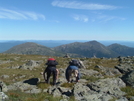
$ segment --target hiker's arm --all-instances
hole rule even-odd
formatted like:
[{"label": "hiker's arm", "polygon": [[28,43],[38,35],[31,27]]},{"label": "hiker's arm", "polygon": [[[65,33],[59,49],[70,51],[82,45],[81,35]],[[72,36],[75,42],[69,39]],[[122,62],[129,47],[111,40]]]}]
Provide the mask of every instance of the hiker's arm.
[{"label": "hiker's arm", "polygon": [[46,74],[48,70],[48,65],[43,73],[44,80],[46,81]]}]

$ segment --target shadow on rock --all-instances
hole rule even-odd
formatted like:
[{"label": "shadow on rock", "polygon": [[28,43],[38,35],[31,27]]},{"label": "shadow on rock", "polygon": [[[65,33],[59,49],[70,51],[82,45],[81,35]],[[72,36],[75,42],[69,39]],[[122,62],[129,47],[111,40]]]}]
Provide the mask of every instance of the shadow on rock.
[{"label": "shadow on rock", "polygon": [[63,92],[62,95],[70,96],[73,95],[72,92],[68,91],[67,92]]},{"label": "shadow on rock", "polygon": [[0,84],[0,92],[2,92],[2,86]]},{"label": "shadow on rock", "polygon": [[26,80],[22,83],[27,83],[31,85],[37,85],[37,84],[39,80],[38,78],[32,78],[28,80]]}]

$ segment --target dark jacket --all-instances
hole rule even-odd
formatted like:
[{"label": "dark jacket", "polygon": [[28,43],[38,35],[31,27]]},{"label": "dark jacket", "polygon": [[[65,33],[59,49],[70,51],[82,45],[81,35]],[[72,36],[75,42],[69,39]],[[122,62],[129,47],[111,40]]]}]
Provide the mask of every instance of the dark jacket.
[{"label": "dark jacket", "polygon": [[58,62],[54,60],[51,60],[46,63],[47,67],[46,66],[45,72],[50,72],[56,70],[56,65],[58,65]]},{"label": "dark jacket", "polygon": [[[53,75],[53,85],[57,84],[56,83],[56,78],[57,74],[56,65],[58,65],[58,62],[54,60],[49,60],[46,64],[47,66],[44,72],[45,73],[47,73],[47,80],[46,81],[48,84],[51,74]],[[44,75],[45,75],[45,74],[44,73]]]}]

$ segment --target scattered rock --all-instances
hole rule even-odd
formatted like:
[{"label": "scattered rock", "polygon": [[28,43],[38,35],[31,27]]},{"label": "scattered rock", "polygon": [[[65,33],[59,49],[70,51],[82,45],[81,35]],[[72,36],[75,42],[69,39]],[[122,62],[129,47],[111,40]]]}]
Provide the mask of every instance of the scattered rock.
[{"label": "scattered rock", "polygon": [[133,87],[134,87],[134,70],[132,71],[131,71],[125,74],[122,78],[125,83]]},{"label": "scattered rock", "polygon": [[8,101],[9,99],[9,98],[4,92],[0,92],[0,101]]},{"label": "scattered rock", "polygon": [[127,73],[133,70],[134,70],[134,66],[127,64],[119,64],[119,65],[114,67],[117,69],[122,73]]},{"label": "scattered rock", "polygon": [[[59,76],[59,77],[55,86],[49,86],[48,88],[42,89],[37,87],[38,82],[40,82],[39,78],[35,78],[34,76],[29,77],[30,79],[25,80],[17,82],[20,78],[21,80],[27,76],[25,75],[21,75],[17,76],[16,74],[11,74],[14,76],[13,83],[7,86],[4,82],[0,80],[0,89],[1,87],[0,94],[0,99],[8,99],[8,96],[4,94],[6,92],[10,90],[18,90],[25,93],[32,93],[36,94],[44,92],[53,95],[53,97],[64,97],[59,101],[69,101],[70,96],[74,96],[75,100],[78,101],[107,101],[111,100],[115,98],[116,100],[114,101],[123,101],[134,100],[134,97],[132,96],[128,99],[124,96],[126,93],[122,91],[121,90],[122,87],[126,87],[127,84],[133,87],[134,87],[134,57],[117,57],[119,58],[115,58],[115,60],[119,60],[120,64],[116,66],[115,67],[115,68],[104,67],[99,65],[97,65],[94,67],[94,71],[93,69],[86,68],[88,63],[87,62],[89,61],[82,61],[85,68],[82,68],[80,69],[81,77],[84,76],[93,76],[97,78],[97,80],[93,82],[94,81],[90,81],[90,82],[85,79],[79,79],[81,80],[77,83],[71,83],[73,84],[72,87],[63,87],[62,84],[67,83],[67,80],[65,78],[65,69],[61,68],[58,68],[60,73]],[[29,70],[27,69],[33,70],[43,62],[41,61],[28,60],[30,61],[25,60],[28,62],[20,66],[11,66],[12,69],[22,69]],[[5,79],[10,78],[10,76],[5,74],[6,75],[0,75],[0,78]],[[90,61],[93,65],[95,63],[94,61]],[[103,60],[107,60],[107,58],[102,58]],[[44,101],[49,101],[46,99],[44,99]],[[119,76],[117,77],[116,75],[120,75],[120,78]],[[1,60],[0,62],[1,64]],[[98,79],[99,77],[99,81]]]},{"label": "scattered rock", "polygon": [[3,81],[0,81],[0,91],[5,92],[9,91],[8,90],[7,86],[6,85]]},{"label": "scattered rock", "polygon": [[11,77],[8,75],[2,75],[1,78],[4,79]]},{"label": "scattered rock", "polygon": [[106,79],[101,79],[94,82],[88,83],[87,86],[92,90],[97,92],[104,93],[108,94],[114,97],[120,97],[126,94],[119,89],[122,87],[126,87],[126,84],[119,78],[108,78]]}]

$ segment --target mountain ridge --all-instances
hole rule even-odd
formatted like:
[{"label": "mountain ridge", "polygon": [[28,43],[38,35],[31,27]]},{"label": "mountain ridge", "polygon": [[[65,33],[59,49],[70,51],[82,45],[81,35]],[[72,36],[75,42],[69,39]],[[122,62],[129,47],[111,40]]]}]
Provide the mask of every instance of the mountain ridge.
[{"label": "mountain ridge", "polygon": [[124,45],[122,45],[115,43],[116,44],[109,45],[108,48],[115,51],[117,53],[124,56],[130,56],[128,55],[133,56],[134,54],[134,48],[131,48]]},{"label": "mountain ridge", "polygon": [[[47,47],[36,43],[31,42],[27,42],[19,45],[17,45],[4,52],[5,53],[23,54],[36,54],[40,55],[55,56],[65,56],[63,55],[68,54],[73,57],[94,57],[94,56],[99,58],[104,57],[108,58],[111,57],[126,56],[130,55],[130,56],[134,55],[133,50],[134,52],[134,48],[132,48],[122,45],[118,44],[114,44],[107,46],[104,45],[97,41],[93,40],[94,41],[82,42],[76,42],[62,45],[52,48]],[[120,48],[120,52],[119,50]]]},{"label": "mountain ridge", "polygon": [[7,53],[22,54],[34,54],[38,55],[36,54],[41,55],[46,55],[53,56],[54,55],[56,56],[59,55],[57,56],[62,55],[60,56],[64,55],[62,53],[58,53],[58,52],[52,50],[52,49],[45,46],[41,45],[31,42],[26,42],[28,43],[23,43],[19,45],[17,45],[6,51],[3,53]]},{"label": "mountain ridge", "polygon": [[[0,40],[0,45],[1,49],[0,47],[0,53],[4,52],[13,47],[20,44],[28,42],[33,42],[47,47],[51,48],[66,44],[77,42],[84,42],[93,41],[91,40]],[[108,46],[112,44],[116,43],[127,46],[133,48],[134,48],[134,41],[124,41],[112,40],[114,41],[110,40],[97,40],[97,41],[106,46]]]},{"label": "mountain ridge", "polygon": [[74,53],[82,55],[86,57],[92,57],[96,56],[99,57],[113,57],[118,55],[107,47],[100,43],[94,40],[95,41],[90,41],[82,43],[78,43],[77,41],[77,43],[73,43],[59,46],[54,48],[56,51],[64,52],[69,53]]}]

